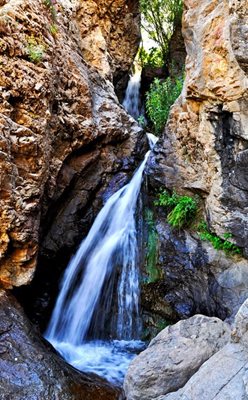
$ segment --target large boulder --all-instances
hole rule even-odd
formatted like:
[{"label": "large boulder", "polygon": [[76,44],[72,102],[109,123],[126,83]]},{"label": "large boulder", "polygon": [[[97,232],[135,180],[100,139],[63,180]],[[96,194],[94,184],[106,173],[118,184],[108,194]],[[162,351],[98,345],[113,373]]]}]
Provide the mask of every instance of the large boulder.
[{"label": "large boulder", "polygon": [[14,400],[53,400],[57,399],[62,400],[120,400],[122,397],[120,391],[96,376],[88,376],[75,370],[64,362],[40,336],[25,316],[22,309],[16,301],[13,296],[0,290],[0,399],[5,400],[9,399]]},{"label": "large boulder", "polygon": [[248,300],[246,300],[239,310],[236,316],[232,333],[232,341],[215,354],[207,361],[201,367],[182,389],[164,396],[159,396],[156,400],[218,400],[246,400],[248,397],[248,356],[247,347],[248,343],[247,339],[248,335]]},{"label": "large boulder", "polygon": [[176,390],[182,387],[204,362],[221,349],[230,340],[230,329],[228,325],[219,319],[197,315],[187,320],[183,320],[174,325],[163,330],[156,338],[152,340],[148,348],[134,359],[129,368],[124,383],[124,388],[127,400],[149,400]]},{"label": "large boulder", "polygon": [[222,400],[246,400],[248,397],[248,385],[247,387],[248,375],[247,371],[248,365],[248,354],[246,349],[239,345],[228,344],[203,365],[200,369],[189,381],[184,387],[176,392],[172,393],[156,398],[156,400]]}]

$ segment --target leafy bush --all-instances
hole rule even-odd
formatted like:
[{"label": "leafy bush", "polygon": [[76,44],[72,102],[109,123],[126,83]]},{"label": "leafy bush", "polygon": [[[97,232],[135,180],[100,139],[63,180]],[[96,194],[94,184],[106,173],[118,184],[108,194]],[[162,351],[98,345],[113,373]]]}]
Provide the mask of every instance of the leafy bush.
[{"label": "leafy bush", "polygon": [[144,47],[140,47],[138,54],[138,58],[140,65],[141,63],[142,68],[146,67],[146,66],[154,68],[161,67],[164,65],[164,61],[162,52],[160,48],[153,47],[148,51],[145,50]]},{"label": "leafy bush", "polygon": [[54,23],[50,25],[49,29],[51,34],[52,34],[55,38],[58,32],[58,26]]},{"label": "leafy bush", "polygon": [[169,43],[175,29],[179,25],[182,16],[183,6],[183,0],[140,0],[140,9],[143,17],[142,20],[142,27],[147,33],[150,39],[156,42],[160,49],[164,63],[166,64],[169,59],[168,55],[169,47]]},{"label": "leafy bush", "polygon": [[232,233],[225,233],[222,238],[211,232],[208,228],[207,223],[203,220],[198,227],[199,237],[200,235],[201,240],[210,241],[213,246],[216,250],[222,250],[226,252],[226,253],[235,254],[242,254],[242,249],[227,239],[229,239],[232,237]]},{"label": "leafy bush", "polygon": [[153,125],[155,134],[158,135],[162,132],[168,118],[171,106],[172,106],[180,94],[182,90],[183,84],[183,77],[177,78],[173,80],[169,77],[163,82],[156,78],[152,84],[149,91],[146,95],[146,107],[147,113]]},{"label": "leafy bush", "polygon": [[188,196],[181,196],[174,192],[171,196],[166,190],[160,192],[157,202],[156,200],[154,205],[162,206],[166,207],[171,210],[168,215],[167,218],[168,223],[173,227],[177,228],[181,228],[189,225],[192,221],[196,215],[198,207],[197,206],[197,201],[195,198]]}]

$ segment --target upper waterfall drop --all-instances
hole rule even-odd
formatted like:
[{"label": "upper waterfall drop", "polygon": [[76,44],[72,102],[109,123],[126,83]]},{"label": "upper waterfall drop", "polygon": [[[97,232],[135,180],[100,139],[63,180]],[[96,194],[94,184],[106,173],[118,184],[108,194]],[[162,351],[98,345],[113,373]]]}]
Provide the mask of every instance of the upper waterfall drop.
[{"label": "upper waterfall drop", "polygon": [[141,68],[135,66],[135,70],[134,74],[130,77],[126,91],[125,96],[123,103],[123,106],[128,113],[135,119],[137,120],[139,118],[140,114],[140,96],[141,76],[141,72],[142,72]]}]

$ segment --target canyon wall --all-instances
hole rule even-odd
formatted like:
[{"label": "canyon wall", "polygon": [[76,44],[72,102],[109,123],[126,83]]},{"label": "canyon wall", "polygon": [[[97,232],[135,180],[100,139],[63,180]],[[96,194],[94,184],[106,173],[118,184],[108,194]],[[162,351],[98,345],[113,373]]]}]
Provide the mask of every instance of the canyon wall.
[{"label": "canyon wall", "polygon": [[160,168],[157,174],[158,180],[168,187],[182,193],[188,191],[199,194],[204,200],[206,205],[205,212],[208,221],[211,227],[218,235],[223,235],[226,231],[232,233],[234,241],[248,253],[247,209],[248,199],[247,172],[248,120],[248,80],[247,73],[248,51],[247,14],[248,4],[246,0],[240,1],[203,1],[185,0],[185,11],[183,21],[183,33],[187,50],[185,83],[182,94],[172,109],[169,122],[162,143],[162,151],[158,151],[157,160]]},{"label": "canyon wall", "polygon": [[37,263],[37,256],[42,242],[43,253],[51,258],[63,249],[75,246],[75,242],[85,233],[97,210],[104,200],[102,196],[103,188],[119,187],[134,169],[137,155],[142,155],[142,142],[140,130],[119,104],[114,91],[113,81],[118,85],[130,69],[139,41],[139,23],[138,2],[126,0],[111,1],[75,0],[52,1],[34,0],[5,0],[0,2],[0,86],[1,90],[0,113],[0,141],[1,145],[0,174],[0,281],[2,286],[9,288],[26,284],[32,279]]},{"label": "canyon wall", "polygon": [[[247,63],[248,57],[247,47],[248,39],[247,25],[248,19],[248,1],[202,1],[184,0],[185,7],[183,19],[183,32],[187,53],[185,68],[185,81],[182,93],[172,108],[166,128],[155,149],[149,168],[150,172],[151,198],[149,206],[154,212],[154,229],[157,235],[157,250],[156,267],[159,272],[153,282],[144,283],[142,291],[142,299],[146,321],[151,325],[156,325],[156,320],[175,321],[200,313],[211,316],[218,316],[223,319],[233,316],[248,295],[248,233],[247,226],[248,196],[247,176],[248,160],[248,89]],[[191,196],[198,196],[199,213],[190,229],[182,230],[174,229],[167,223],[165,207],[153,207],[154,195],[160,187]],[[215,250],[211,244],[200,239],[197,226],[205,218],[212,233],[224,238],[228,232],[231,241],[237,244],[242,250],[244,256],[227,254],[223,251]],[[148,274],[144,270],[145,280]]]}]

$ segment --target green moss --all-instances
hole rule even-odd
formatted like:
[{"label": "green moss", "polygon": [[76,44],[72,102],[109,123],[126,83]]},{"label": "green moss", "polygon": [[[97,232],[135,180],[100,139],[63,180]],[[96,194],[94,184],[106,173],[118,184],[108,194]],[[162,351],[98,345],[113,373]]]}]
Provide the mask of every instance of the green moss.
[{"label": "green moss", "polygon": [[157,255],[158,235],[155,226],[155,224],[152,210],[146,208],[145,213],[145,220],[147,224],[148,230],[147,242],[146,265],[146,272],[148,276],[147,283],[150,283],[155,282],[161,278],[161,273],[158,267],[157,266]]},{"label": "green moss", "polygon": [[197,213],[198,208],[197,203],[197,199],[189,196],[181,196],[174,192],[171,196],[167,190],[161,190],[158,196],[158,200],[153,203],[157,206],[162,206],[168,209],[169,213],[167,217],[167,220],[170,225],[175,228],[182,228],[187,226],[191,224]]},{"label": "green moss", "polygon": [[242,254],[242,249],[238,246],[236,245],[232,242],[228,240],[232,237],[232,233],[225,233],[222,238],[215,234],[210,231],[205,221],[203,221],[199,224],[198,228],[198,232],[201,240],[208,241],[209,241],[216,250],[222,250],[226,252],[228,254]]},{"label": "green moss", "polygon": [[49,29],[51,33],[55,38],[58,32],[58,26],[54,23],[52,24],[51,24]]}]

